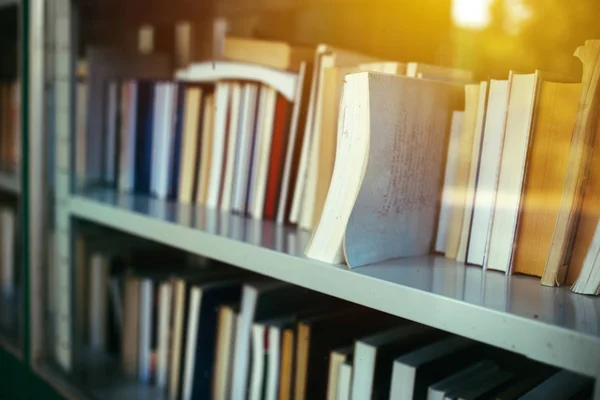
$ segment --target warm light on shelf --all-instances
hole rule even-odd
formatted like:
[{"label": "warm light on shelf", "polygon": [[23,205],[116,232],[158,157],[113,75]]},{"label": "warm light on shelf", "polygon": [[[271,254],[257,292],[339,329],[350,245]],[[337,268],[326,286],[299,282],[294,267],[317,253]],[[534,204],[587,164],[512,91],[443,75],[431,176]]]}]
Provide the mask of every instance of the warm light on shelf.
[{"label": "warm light on shelf", "polygon": [[453,21],[457,26],[465,28],[484,28],[489,23],[490,17],[490,6],[491,0],[453,0],[452,13],[452,17]]}]

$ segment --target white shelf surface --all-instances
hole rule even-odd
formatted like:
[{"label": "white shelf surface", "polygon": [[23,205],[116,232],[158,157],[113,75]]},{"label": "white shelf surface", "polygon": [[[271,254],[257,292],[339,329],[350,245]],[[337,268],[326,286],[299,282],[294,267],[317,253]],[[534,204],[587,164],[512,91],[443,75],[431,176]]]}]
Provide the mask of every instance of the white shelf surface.
[{"label": "white shelf surface", "polygon": [[14,194],[16,195],[20,193],[20,180],[18,175],[13,172],[8,172],[0,169],[0,191],[7,193]]},{"label": "white shelf surface", "polygon": [[505,276],[497,272],[484,272],[478,267],[467,266],[438,256],[394,260],[350,270],[343,266],[331,265],[305,258],[303,253],[310,234],[290,227],[279,226],[269,221],[259,221],[203,208],[118,193],[109,189],[99,189],[70,196],[69,203],[71,216],[113,228],[187,251],[225,262],[288,282],[508,350],[520,353],[542,362],[594,377],[600,365],[600,298],[576,295],[566,289],[540,286],[539,279],[522,276]]}]

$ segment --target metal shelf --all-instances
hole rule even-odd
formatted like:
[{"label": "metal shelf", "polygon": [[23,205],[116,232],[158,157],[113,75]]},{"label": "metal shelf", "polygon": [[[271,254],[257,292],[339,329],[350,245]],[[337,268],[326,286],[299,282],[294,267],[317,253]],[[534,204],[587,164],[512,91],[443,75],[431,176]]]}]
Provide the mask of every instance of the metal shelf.
[{"label": "metal shelf", "polygon": [[484,272],[478,267],[467,266],[438,256],[394,260],[353,270],[308,259],[302,256],[309,233],[277,225],[269,221],[258,221],[212,210],[115,192],[109,189],[100,189],[72,195],[67,206],[71,216],[100,224],[279,279],[498,347],[522,354],[545,363],[594,377],[600,365],[600,299],[573,294],[565,288],[542,287],[538,279],[522,276],[505,276],[494,271]]}]

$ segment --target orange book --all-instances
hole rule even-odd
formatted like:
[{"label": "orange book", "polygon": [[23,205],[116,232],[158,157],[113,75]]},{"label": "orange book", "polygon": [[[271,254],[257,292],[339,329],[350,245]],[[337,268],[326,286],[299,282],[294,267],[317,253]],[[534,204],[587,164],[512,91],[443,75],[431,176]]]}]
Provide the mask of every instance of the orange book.
[{"label": "orange book", "polygon": [[546,261],[551,245],[555,225],[560,206],[569,153],[571,139],[577,112],[581,85],[577,83],[559,83],[543,81],[539,95],[537,117],[530,146],[530,150],[517,233],[515,253],[513,261],[513,272],[542,277]]}]

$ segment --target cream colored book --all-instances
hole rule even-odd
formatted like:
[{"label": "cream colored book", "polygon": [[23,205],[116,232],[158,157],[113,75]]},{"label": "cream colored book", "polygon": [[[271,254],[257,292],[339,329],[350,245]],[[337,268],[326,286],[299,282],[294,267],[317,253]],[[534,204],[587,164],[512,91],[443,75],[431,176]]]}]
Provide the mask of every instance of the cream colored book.
[{"label": "cream colored book", "polygon": [[389,61],[384,61],[380,62],[363,63],[358,65],[358,69],[362,71],[378,72],[399,75],[405,75],[406,71],[406,65],[405,63]]},{"label": "cream colored book", "polygon": [[477,265],[483,265],[486,249],[488,242],[496,196],[496,192],[500,167],[500,160],[503,146],[508,102],[509,88],[507,80],[493,80],[489,82],[489,91],[479,166],[477,177],[477,184],[474,198],[472,222],[468,242],[467,263]]},{"label": "cream colored book", "polygon": [[457,170],[454,182],[453,199],[452,201],[455,205],[452,210],[449,224],[445,249],[445,256],[451,259],[455,259],[457,255],[461,236],[465,210],[466,192],[469,180],[470,167],[472,154],[473,142],[477,120],[479,101],[480,84],[470,84],[465,86],[465,110],[463,120],[463,125],[459,150]]},{"label": "cream colored book", "polygon": [[509,79],[510,91],[504,143],[500,169],[495,208],[492,223],[492,228],[488,252],[485,262],[484,267],[505,272],[510,272],[517,226],[517,220],[520,208],[530,136],[532,129],[538,82],[538,74],[511,74]]},{"label": "cream colored book", "polygon": [[223,165],[226,154],[227,124],[228,111],[229,107],[230,89],[231,84],[226,82],[218,82],[215,89],[214,106],[213,127],[212,154],[210,167],[208,192],[206,196],[206,206],[213,209],[218,207],[221,192],[223,176]]},{"label": "cream colored book", "polygon": [[410,62],[406,64],[406,76],[418,78],[422,78],[440,80],[445,80],[463,83],[470,83],[473,79],[473,75],[471,71],[434,65],[430,65],[416,62]]},{"label": "cream colored book", "polygon": [[196,162],[198,147],[198,129],[200,117],[200,107],[202,96],[202,89],[198,87],[191,87],[186,89],[185,98],[184,120],[180,169],[178,200],[183,203],[191,203],[193,199],[193,192],[194,180],[196,169]]},{"label": "cream colored book", "polygon": [[298,70],[302,62],[313,60],[314,54],[314,47],[309,47],[293,46],[287,43],[279,41],[272,41],[233,37],[226,37],[223,56],[227,59],[234,60],[261,65],[278,69],[289,70]]},{"label": "cream colored book", "polygon": [[454,111],[453,115],[447,154],[444,182],[442,194],[436,241],[435,248],[436,252],[445,253],[448,234],[453,209],[459,205],[455,202],[456,192],[455,182],[458,165],[461,137],[464,119],[464,111]]},{"label": "cream colored book", "polygon": [[419,80],[386,74],[363,72],[346,76],[338,134],[337,154],[331,183],[322,215],[306,250],[308,257],[331,263],[345,262],[350,268],[394,258],[428,254],[432,248],[436,230],[438,204],[443,177],[444,157],[451,112],[462,104],[462,91],[453,85],[429,80]]},{"label": "cream colored book", "polygon": [[465,205],[463,217],[463,222],[458,249],[456,256],[456,260],[460,262],[465,262],[472,218],[477,175],[480,161],[480,152],[485,118],[488,89],[488,82],[481,82],[480,87],[478,105],[478,110],[473,138],[468,182],[466,187],[465,200]]},{"label": "cream colored book", "polygon": [[204,104],[202,124],[202,138],[200,146],[200,158],[197,171],[198,177],[198,181],[196,195],[196,203],[202,205],[206,204],[209,186],[211,161],[213,148],[212,148],[214,133],[213,125],[215,109],[214,108],[214,94],[208,94],[205,99]]},{"label": "cream colored book", "polygon": [[309,100],[304,134],[292,201],[292,205],[289,218],[290,222],[299,223],[302,210],[305,204],[307,209],[304,213],[306,219],[300,224],[308,226],[312,220],[317,171],[309,172],[312,158],[311,154],[314,143],[318,143],[319,135],[315,140],[313,131],[320,129],[322,112],[320,108],[322,104],[322,82],[323,70],[328,67],[338,67],[353,66],[363,63],[379,61],[375,58],[322,44],[317,46]]}]

